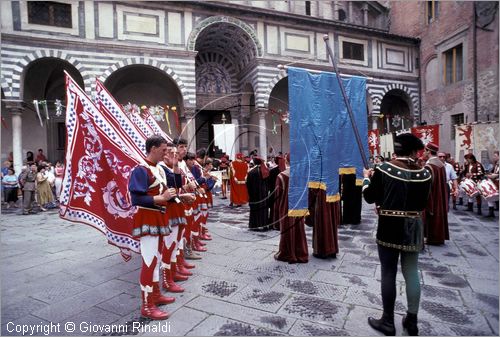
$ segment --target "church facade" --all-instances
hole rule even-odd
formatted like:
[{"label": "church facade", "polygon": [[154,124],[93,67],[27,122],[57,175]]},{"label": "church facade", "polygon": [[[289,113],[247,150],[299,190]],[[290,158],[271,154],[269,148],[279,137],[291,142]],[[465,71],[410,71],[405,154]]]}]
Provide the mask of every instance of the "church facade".
[{"label": "church facade", "polygon": [[2,19],[1,45],[2,141],[3,159],[12,150],[16,169],[21,166],[27,152],[43,149],[51,161],[64,158],[65,135],[64,112],[59,103],[64,104],[64,71],[68,72],[89,95],[93,95],[95,79],[102,81],[119,103],[150,107],[163,129],[174,137],[180,135],[190,141],[190,148],[207,147],[215,153],[213,124],[227,123],[234,126],[237,135],[231,152],[249,152],[256,148],[263,155],[272,147],[276,151],[288,152],[289,136],[286,122],[288,101],[287,73],[277,65],[304,67],[309,69],[331,71],[323,36],[327,34],[342,75],[367,77],[367,104],[369,128],[379,128],[383,133],[409,127],[420,123],[419,78],[419,40],[389,33],[390,20],[389,9],[378,1],[265,1],[189,2],[79,1],[62,0],[53,2],[31,1],[5,1],[0,2]]}]

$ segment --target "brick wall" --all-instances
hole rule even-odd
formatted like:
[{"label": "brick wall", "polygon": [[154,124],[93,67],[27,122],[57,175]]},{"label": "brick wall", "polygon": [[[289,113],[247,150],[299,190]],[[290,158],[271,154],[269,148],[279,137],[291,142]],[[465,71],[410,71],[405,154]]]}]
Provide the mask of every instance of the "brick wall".
[{"label": "brick wall", "polygon": [[[390,32],[397,34],[421,38],[420,52],[422,88],[425,88],[425,79],[426,64],[436,56],[440,62],[441,53],[449,47],[453,47],[455,42],[463,44],[464,51],[464,80],[450,85],[443,84],[442,66],[438,67],[437,79],[439,84],[436,89],[428,92],[422,91],[422,119],[429,124],[441,124],[440,143],[444,151],[451,152],[454,148],[454,142],[451,138],[451,115],[463,113],[468,122],[474,122],[473,44],[473,2],[440,1],[438,15],[435,21],[428,24],[426,14],[427,1],[417,2],[392,1],[391,6],[391,21]],[[478,121],[498,120],[499,101],[498,97],[499,83],[498,75],[499,53],[498,44],[499,34],[498,11],[494,22],[487,27],[494,31],[477,30],[477,75]]]}]

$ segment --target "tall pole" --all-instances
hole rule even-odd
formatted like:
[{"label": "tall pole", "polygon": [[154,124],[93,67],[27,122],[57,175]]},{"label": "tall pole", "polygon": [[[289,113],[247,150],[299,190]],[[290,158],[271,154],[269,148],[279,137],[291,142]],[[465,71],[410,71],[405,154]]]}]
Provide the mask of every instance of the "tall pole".
[{"label": "tall pole", "polygon": [[360,153],[365,169],[369,168],[368,160],[367,160],[365,152],[364,153],[361,140],[352,109],[350,104],[339,72],[334,58],[333,52],[329,44],[329,38],[326,33],[323,37],[329,57],[332,63],[343,97],[349,114],[353,129]]}]

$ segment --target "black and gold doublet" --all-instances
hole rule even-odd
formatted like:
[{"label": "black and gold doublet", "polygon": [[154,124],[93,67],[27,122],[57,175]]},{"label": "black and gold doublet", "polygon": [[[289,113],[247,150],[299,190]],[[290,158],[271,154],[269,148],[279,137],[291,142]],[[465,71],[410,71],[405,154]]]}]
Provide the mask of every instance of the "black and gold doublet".
[{"label": "black and gold doublet", "polygon": [[423,248],[423,225],[422,214],[427,204],[432,178],[431,173],[425,168],[420,168],[412,162],[405,159],[397,159],[382,164],[376,168],[371,179],[365,178],[363,182],[363,196],[368,203],[376,203],[379,216],[379,221],[377,231],[377,243],[384,246],[404,251],[417,252]]}]

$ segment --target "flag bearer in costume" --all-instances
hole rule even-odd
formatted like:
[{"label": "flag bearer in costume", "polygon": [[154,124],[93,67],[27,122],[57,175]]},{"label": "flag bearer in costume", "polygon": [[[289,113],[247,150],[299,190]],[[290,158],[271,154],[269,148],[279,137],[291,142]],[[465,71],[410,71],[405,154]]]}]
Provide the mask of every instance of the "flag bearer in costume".
[{"label": "flag bearer in costume", "polygon": [[194,268],[194,265],[188,264],[184,261],[184,255],[180,245],[187,222],[184,212],[184,207],[183,203],[189,203],[195,200],[193,195],[189,193],[182,193],[182,176],[178,165],[178,161],[176,155],[176,149],[172,143],[169,143],[167,153],[162,162],[161,165],[165,172],[168,187],[175,188],[179,195],[169,202],[168,208],[169,210],[169,225],[172,230],[172,234],[164,238],[162,248],[162,261],[161,265],[163,269],[163,288],[170,292],[182,292],[185,290],[174,282],[179,281],[186,281],[192,274],[187,268]]},{"label": "flag bearer in costume", "polygon": [[[184,203],[185,215],[187,221],[187,225],[184,233],[184,237],[179,246],[184,249],[184,255],[186,259],[195,260],[201,259],[201,256],[192,250],[191,233],[194,226],[194,219],[193,210],[197,208],[196,200],[189,204]],[[196,192],[196,185],[184,159],[187,153],[187,140],[179,138],[174,142],[177,147],[177,155],[179,168],[183,179],[182,183],[186,188],[187,192]]]},{"label": "flag bearer in costume", "polygon": [[200,236],[202,229],[202,224],[204,219],[204,215],[208,210],[207,206],[206,201],[205,191],[201,188],[201,184],[205,179],[201,177],[202,171],[198,163],[197,163],[195,154],[191,153],[187,153],[186,157],[184,158],[188,169],[194,180],[197,187],[196,199],[197,209],[194,209],[194,224],[191,231],[192,237],[192,243],[191,245],[193,250],[199,252],[203,252],[207,251],[203,244],[200,240]]},{"label": "flag bearer in costume", "polygon": [[[464,155],[466,162],[464,165],[464,173],[466,177],[472,179],[476,184],[482,180],[485,174],[485,171],[483,165],[477,161],[475,156],[471,153]],[[477,208],[477,214],[482,216],[482,202],[481,195],[476,196]],[[468,208],[465,210],[472,212],[473,210],[473,206],[474,198],[468,198]]]},{"label": "flag bearer in costume", "polygon": [[235,160],[230,163],[230,186],[231,190],[230,195],[230,199],[231,201],[230,206],[239,207],[244,204],[248,203],[248,194],[246,186],[246,180],[248,169],[248,165],[245,161],[242,153],[238,153]]},{"label": "flag bearer in costume", "polygon": [[396,158],[373,169],[365,170],[362,191],[365,200],[369,203],[376,203],[379,216],[376,238],[381,266],[381,287],[383,307],[383,314],[380,319],[368,318],[368,322],[371,327],[387,335],[395,335],[394,316],[394,308],[396,296],[396,278],[399,256],[401,256],[401,266],[406,285],[406,293],[408,305],[407,315],[403,319],[403,326],[407,331],[409,335],[418,335],[417,318],[420,299],[420,284],[418,266],[418,256],[423,247],[423,227],[422,214],[427,204],[431,183],[431,174],[427,168],[419,168],[415,163],[417,152],[424,148],[423,143],[414,135],[407,133],[395,137],[394,146]]},{"label": "flag bearer in costume", "polygon": [[164,236],[168,236],[171,231],[168,225],[168,218],[166,214],[166,206],[168,202],[176,193],[175,189],[167,189],[164,171],[157,163],[163,159],[167,149],[167,141],[160,136],[155,135],[146,139],[146,165],[136,166],[132,171],[129,182],[129,188],[132,205],[137,206],[137,211],[134,215],[134,224],[132,235],[140,240],[142,261],[140,280],[142,298],[141,315],[149,319],[160,320],[167,319],[169,314],[160,310],[157,306],[172,303],[176,300],[171,297],[166,297],[161,294],[159,283],[159,269],[161,257],[161,242]]}]

